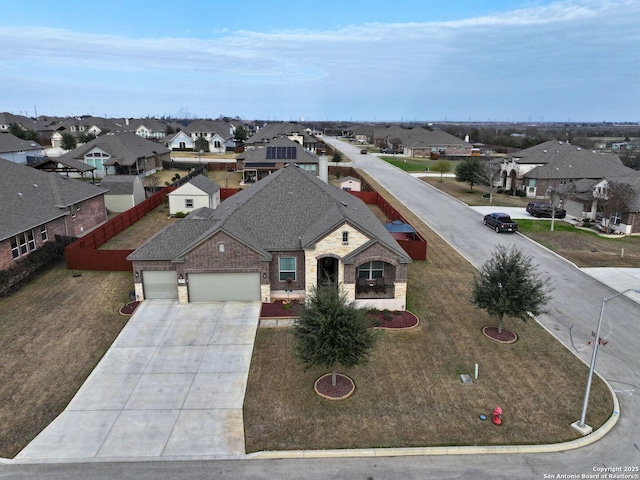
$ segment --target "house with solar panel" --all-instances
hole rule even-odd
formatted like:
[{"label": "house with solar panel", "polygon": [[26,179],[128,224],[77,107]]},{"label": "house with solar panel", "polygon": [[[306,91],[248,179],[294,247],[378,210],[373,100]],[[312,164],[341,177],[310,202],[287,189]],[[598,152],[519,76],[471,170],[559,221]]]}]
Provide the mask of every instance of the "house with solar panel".
[{"label": "house with solar panel", "polygon": [[260,180],[282,168],[287,164],[294,163],[301,168],[310,172],[316,175],[319,173],[319,158],[297,142],[293,141],[286,137],[278,137],[265,145],[246,150],[236,158],[236,170],[242,174],[242,184],[251,184]]},{"label": "house with solar panel", "polygon": [[361,200],[345,191],[329,184],[309,171],[291,163],[224,201],[216,208],[200,208],[156,234],[127,257],[133,264],[136,299],[175,299],[182,303],[222,301],[268,301],[303,298],[316,286],[330,286],[343,289],[349,299],[362,306],[403,310],[406,304],[408,266],[412,260],[370,209]]}]

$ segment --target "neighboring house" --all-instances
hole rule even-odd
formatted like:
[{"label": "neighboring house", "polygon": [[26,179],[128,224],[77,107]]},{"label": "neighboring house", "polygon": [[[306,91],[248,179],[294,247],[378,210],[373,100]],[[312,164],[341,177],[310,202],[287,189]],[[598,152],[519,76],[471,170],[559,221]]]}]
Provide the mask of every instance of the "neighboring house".
[{"label": "neighboring house", "polygon": [[[599,221],[603,227],[608,227],[610,223],[612,232],[627,234],[640,234],[640,171],[636,174],[619,177],[612,176],[607,179],[595,180],[586,179],[574,181],[562,186],[560,190],[566,197],[563,204],[567,214],[582,220]],[[603,218],[601,204],[608,199],[609,191],[609,186],[611,182],[628,184],[636,194],[624,211],[613,212],[612,218]]]},{"label": "neighboring house", "polygon": [[170,161],[170,150],[161,144],[145,139],[131,132],[110,134],[99,137],[59,157],[60,160],[73,159],[81,161],[96,168],[95,173],[96,177],[103,177],[107,175],[135,175],[143,177],[154,173],[162,167],[162,161]]},{"label": "neighboring house", "polygon": [[354,196],[324,182],[309,172],[291,164],[222,202],[217,209],[201,208],[152,237],[127,258],[133,262],[135,292],[138,300],[154,298],[174,298],[182,302],[241,301],[256,301],[269,302],[279,298],[302,298],[318,285],[342,286],[348,298],[361,305],[403,310],[406,304],[407,274],[410,258],[365,204]]},{"label": "neighboring house", "polygon": [[304,148],[298,143],[293,141],[286,137],[278,137],[265,146],[246,150],[236,157],[236,170],[242,174],[242,184],[251,184],[265,177],[282,168],[287,164],[294,163],[300,167],[317,175],[319,172],[319,158],[315,155]]},{"label": "neighboring house", "polygon": [[182,131],[177,132],[172,134],[167,135],[161,139],[161,143],[171,150],[174,151],[195,150],[194,142],[190,136],[186,133]]},{"label": "neighboring house", "polygon": [[37,129],[35,121],[30,118],[20,115],[16,115],[6,112],[0,112],[0,133],[9,132],[11,124],[16,124],[20,126],[23,130],[27,130],[36,131]]},{"label": "neighboring house", "polygon": [[220,205],[220,189],[217,183],[214,182],[203,175],[198,175],[180,187],[168,194],[170,215],[175,215],[179,212],[188,213],[203,207],[214,209]]},{"label": "neighboring house", "polygon": [[0,201],[3,211],[0,223],[0,271],[9,268],[47,241],[54,240],[56,235],[78,237],[108,220],[104,197],[106,190],[86,182],[61,176],[56,173],[43,172],[27,166],[0,159]]},{"label": "neighboring house", "polygon": [[154,119],[149,118],[143,119],[129,120],[128,126],[130,130],[134,131],[140,137],[148,139],[162,139],[165,135],[167,126],[164,122]]},{"label": "neighboring house", "polygon": [[109,190],[105,196],[105,202],[107,209],[111,212],[123,212],[139,204],[145,200],[145,191],[143,183],[138,176],[122,175],[110,175],[102,178],[100,184],[101,187]]},{"label": "neighboring house", "polygon": [[245,145],[257,147],[270,144],[276,139],[285,137],[292,141],[297,143],[312,153],[316,152],[317,139],[310,134],[308,129],[299,124],[293,123],[271,123],[263,126],[259,130],[246,140]]},{"label": "neighboring house", "polygon": [[350,176],[339,179],[340,188],[347,191],[361,191],[361,180]]},{"label": "neighboring house", "polygon": [[542,198],[551,190],[558,189],[569,182],[586,179],[595,181],[614,176],[637,175],[636,171],[624,165],[617,155],[596,153],[561,141],[548,141],[513,154],[502,162],[500,175],[502,187],[506,190],[519,191],[524,191],[527,197],[534,198]]},{"label": "neighboring house", "polygon": [[420,127],[416,127],[408,130],[398,126],[391,126],[391,127],[375,129],[373,135],[373,141],[377,147],[389,147],[396,151],[402,150],[404,154],[414,157],[430,157],[433,155],[453,157],[468,157],[472,155],[473,151],[473,145],[468,142],[441,130],[431,130]]},{"label": "neighboring house", "polygon": [[209,151],[213,153],[224,153],[228,150],[233,150],[235,144],[234,140],[235,132],[235,127],[231,124],[223,121],[203,120],[196,120],[188,125],[183,131],[190,135],[195,147],[195,143],[199,138],[203,138],[209,143]]},{"label": "neighboring house", "polygon": [[34,141],[30,140],[23,140],[10,133],[0,133],[0,158],[19,164],[31,164],[44,160],[45,156],[43,147]]}]

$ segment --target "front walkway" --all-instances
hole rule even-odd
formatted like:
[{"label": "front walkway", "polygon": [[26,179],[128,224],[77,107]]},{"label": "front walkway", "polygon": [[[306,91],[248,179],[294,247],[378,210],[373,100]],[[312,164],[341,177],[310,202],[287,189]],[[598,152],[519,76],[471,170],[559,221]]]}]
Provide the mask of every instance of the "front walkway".
[{"label": "front walkway", "polygon": [[242,408],[261,303],[257,302],[232,302],[205,304],[180,304],[170,300],[153,300],[143,302],[66,409],[16,457],[16,461],[65,461],[84,459],[139,459],[231,456],[245,453]]}]

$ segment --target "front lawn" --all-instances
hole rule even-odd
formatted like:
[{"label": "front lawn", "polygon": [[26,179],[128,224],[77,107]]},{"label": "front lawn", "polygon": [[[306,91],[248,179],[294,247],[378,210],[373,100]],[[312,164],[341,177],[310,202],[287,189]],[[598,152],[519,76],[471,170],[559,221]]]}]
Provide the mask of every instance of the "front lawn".
[{"label": "front lawn", "polygon": [[[258,329],[244,407],[246,451],[306,449],[555,443],[580,437],[569,425],[579,418],[588,368],[537,323],[509,320],[505,325],[519,335],[519,341],[511,345],[496,344],[482,335],[481,327],[496,323],[469,302],[474,268],[399,203],[390,202],[429,241],[429,257],[427,261],[412,263],[409,270],[408,308],[420,318],[420,326],[408,331],[381,331],[371,361],[365,366],[338,370],[355,380],[356,392],[348,400],[333,402],[318,397],[313,390],[314,381],[327,371],[316,368],[305,371],[294,356],[292,329]],[[601,425],[612,413],[611,397],[603,382],[596,379],[590,399],[587,423],[595,427]],[[497,428],[489,420],[481,421],[479,415],[489,415],[497,405],[505,411],[503,425]],[[475,362],[479,364],[479,380],[472,385],[462,384],[459,374],[473,374]],[[377,189],[381,188],[372,179],[365,177]]]},{"label": "front lawn", "polygon": [[[381,159],[407,172],[424,172],[433,167],[433,166],[437,161],[424,158],[407,157],[385,156],[380,156]],[[451,172],[455,171],[455,162],[449,162],[451,165]]]},{"label": "front lawn", "polygon": [[60,264],[11,296],[0,300],[0,399],[0,457],[13,457],[62,412],[129,319],[118,314],[118,309],[128,302],[128,293],[133,287],[131,272],[79,272],[67,270],[64,264]]}]

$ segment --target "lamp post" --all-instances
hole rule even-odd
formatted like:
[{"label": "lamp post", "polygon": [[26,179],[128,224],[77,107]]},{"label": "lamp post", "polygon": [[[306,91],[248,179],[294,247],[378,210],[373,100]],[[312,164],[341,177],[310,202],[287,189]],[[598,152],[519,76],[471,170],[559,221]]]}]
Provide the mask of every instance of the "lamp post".
[{"label": "lamp post", "polygon": [[605,303],[628,292],[632,292],[640,293],[640,289],[632,289],[627,289],[617,294],[607,298],[603,298],[601,306],[601,310],[595,335],[594,346],[590,366],[582,409],[580,420],[571,424],[572,427],[584,435],[591,433],[593,428],[585,424],[586,413],[592,381],[592,378],[594,373],[598,347],[600,340],[600,331],[604,313]]}]

